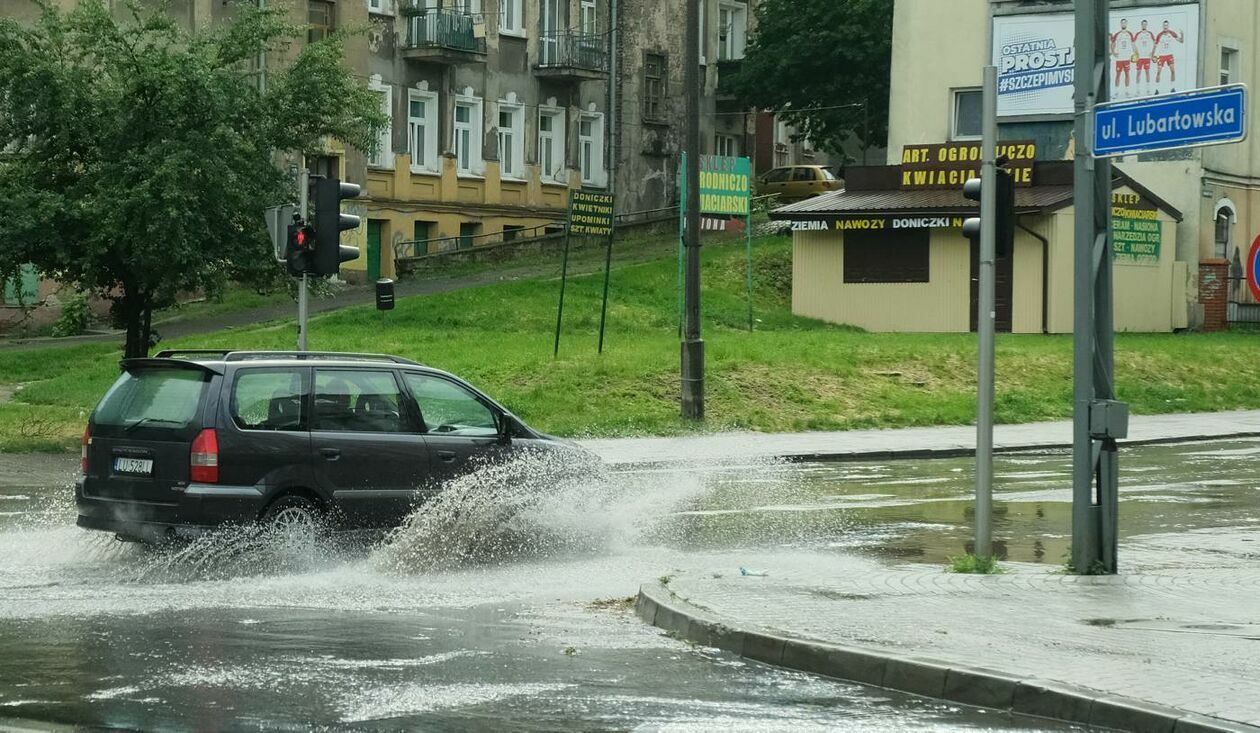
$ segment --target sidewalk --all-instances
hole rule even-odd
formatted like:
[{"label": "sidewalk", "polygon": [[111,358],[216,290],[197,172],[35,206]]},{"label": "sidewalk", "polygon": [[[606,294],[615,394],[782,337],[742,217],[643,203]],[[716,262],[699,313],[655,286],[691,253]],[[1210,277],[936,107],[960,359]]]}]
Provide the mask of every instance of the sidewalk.
[{"label": "sidewalk", "polygon": [[[977,431],[974,426],[946,426],[905,429],[794,433],[727,433],[699,436],[581,440],[582,444],[610,463],[688,463],[701,458],[714,461],[783,458],[791,460],[876,460],[973,455]],[[1127,444],[1170,442],[1186,440],[1260,436],[1260,410],[1205,413],[1189,413],[1131,417]],[[1072,421],[1057,421],[995,426],[994,446],[997,451],[1031,450],[1070,447],[1072,442]]]}]

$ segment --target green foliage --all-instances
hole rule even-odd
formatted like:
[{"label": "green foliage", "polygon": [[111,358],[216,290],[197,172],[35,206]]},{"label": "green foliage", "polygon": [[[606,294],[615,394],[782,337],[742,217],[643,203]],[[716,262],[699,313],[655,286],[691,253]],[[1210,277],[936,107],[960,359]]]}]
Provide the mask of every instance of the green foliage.
[{"label": "green foliage", "polygon": [[982,557],[969,553],[964,555],[950,558],[947,572],[967,574],[999,574],[1004,572],[995,557]]},{"label": "green foliage", "polygon": [[87,296],[81,292],[75,292],[63,303],[61,312],[57,320],[52,327],[52,336],[63,337],[79,335],[86,331],[91,319],[91,313],[88,305]]},{"label": "green foliage", "polygon": [[888,0],[764,0],[756,9],[756,28],[730,88],[745,102],[758,108],[774,110],[823,149],[839,152],[846,141],[868,135],[861,143],[863,147],[882,146],[886,140],[890,69],[893,3]]},{"label": "green foliage", "polygon": [[253,282],[275,277],[262,210],[291,198],[292,183],[273,161],[273,151],[313,151],[328,135],[369,150],[384,119],[371,92],[360,86],[343,65],[340,38],[304,46],[289,67],[271,76],[264,94],[249,63],[261,49],[284,50],[297,31],[286,24],[284,9],[260,10],[246,3],[233,5],[232,19],[211,29],[187,33],[165,6],[151,7],[133,3],[113,11],[101,0],[83,0],[68,12],[44,3],[40,19],[29,28],[0,18],[0,123],[0,148],[11,148],[0,160],[0,209],[6,212],[6,227],[0,230],[0,277],[31,261],[45,274],[113,299],[115,320],[129,328],[128,351],[139,348],[141,327],[150,311],[174,304],[177,293],[213,289],[230,277]]}]

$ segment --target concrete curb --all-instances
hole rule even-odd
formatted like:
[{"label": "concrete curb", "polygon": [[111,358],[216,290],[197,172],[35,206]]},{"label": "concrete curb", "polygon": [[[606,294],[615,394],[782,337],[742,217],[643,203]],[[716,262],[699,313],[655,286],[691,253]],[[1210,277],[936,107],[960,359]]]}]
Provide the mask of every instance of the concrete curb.
[{"label": "concrete curb", "polygon": [[971,705],[1102,728],[1159,733],[1259,732],[1255,727],[1047,680],[1025,678],[986,668],[961,665],[927,658],[902,656],[878,650],[789,637],[731,626],[716,615],[694,606],[657,581],[640,587],[635,607],[636,614],[647,623],[695,643],[719,648],[755,661],[864,684]]}]

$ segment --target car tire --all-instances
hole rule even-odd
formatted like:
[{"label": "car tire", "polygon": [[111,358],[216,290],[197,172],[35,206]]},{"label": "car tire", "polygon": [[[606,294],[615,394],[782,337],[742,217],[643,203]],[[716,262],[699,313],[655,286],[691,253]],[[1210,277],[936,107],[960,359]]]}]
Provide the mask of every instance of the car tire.
[{"label": "car tire", "polygon": [[320,537],[326,528],[326,518],[321,508],[309,498],[294,494],[287,494],[277,499],[268,506],[261,518],[261,525],[269,531],[293,537]]}]

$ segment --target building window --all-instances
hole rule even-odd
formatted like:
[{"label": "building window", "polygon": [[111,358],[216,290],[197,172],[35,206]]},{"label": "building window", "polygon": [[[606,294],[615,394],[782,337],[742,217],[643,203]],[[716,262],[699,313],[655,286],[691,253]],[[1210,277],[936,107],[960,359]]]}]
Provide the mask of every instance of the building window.
[{"label": "building window", "polygon": [[1225,260],[1228,256],[1233,224],[1233,211],[1227,207],[1223,207],[1217,214],[1215,222],[1215,234],[1214,238],[1215,246],[1215,257]]},{"label": "building window", "polygon": [[707,0],[699,0],[699,63],[704,66],[707,62],[706,55],[706,32],[707,26],[706,22],[707,10]]},{"label": "building window", "polygon": [[438,106],[437,95],[410,90],[408,101],[408,150],[411,160],[411,172],[438,172],[436,111]]},{"label": "building window", "polygon": [[663,119],[666,88],[665,79],[666,57],[662,54],[647,53],[644,57],[644,121],[658,121]]},{"label": "building window", "polygon": [[463,97],[456,100],[454,112],[454,145],[458,172],[462,174],[480,174],[483,170],[481,155],[481,114],[482,106],[480,100],[470,97]]},{"label": "building window", "polygon": [[368,160],[368,166],[382,168],[393,168],[392,137],[393,118],[392,113],[392,88],[375,80],[370,86],[371,91],[377,95],[379,99],[382,113],[386,116],[386,123],[380,132],[376,149]]},{"label": "building window", "polygon": [[376,14],[389,15],[393,15],[393,5],[392,0],[367,0],[369,13]]},{"label": "building window", "polygon": [[976,139],[982,136],[983,99],[981,90],[977,89],[954,90],[952,140]]},{"label": "building window", "polygon": [[[445,7],[453,9],[457,12],[469,15],[481,14],[481,4],[480,0],[449,0],[443,4]],[[426,0],[429,4],[433,4],[434,0]]]},{"label": "building window", "polygon": [[512,35],[523,35],[522,7],[524,0],[500,0],[500,32]]},{"label": "building window", "polygon": [[719,133],[715,135],[715,154],[719,156],[724,156],[733,157],[738,155],[737,148],[737,140],[736,136]]},{"label": "building window", "polygon": [[498,143],[501,175],[513,178],[520,178],[524,176],[523,152],[523,107],[500,101],[498,123]]},{"label": "building window", "polygon": [[1238,51],[1230,48],[1222,47],[1220,61],[1220,85],[1227,85],[1235,82],[1238,69]]},{"label": "building window", "polygon": [[460,223],[459,240],[459,248],[464,249],[474,247],[476,238],[480,232],[481,224],[470,222]]},{"label": "building window", "polygon": [[596,0],[581,0],[580,9],[580,29],[583,34],[592,35],[597,33],[597,15]]},{"label": "building window", "polygon": [[606,185],[606,176],[603,169],[603,115],[595,113],[583,114],[579,122],[579,158],[582,183],[601,187]]},{"label": "building window", "polygon": [[314,155],[306,157],[306,162],[308,171],[311,176],[321,176],[325,178],[340,178],[340,168],[338,156],[326,155]]},{"label": "building window", "polygon": [[882,230],[876,231],[850,230],[845,233],[843,256],[843,282],[855,284],[870,283],[929,283],[930,247],[930,229],[912,229],[908,230]]},{"label": "building window", "polygon": [[315,42],[326,38],[335,31],[335,8],[333,3],[326,0],[308,0],[308,42]]},{"label": "building window", "polygon": [[558,109],[540,108],[539,117],[538,160],[543,183],[564,182],[564,174],[565,129],[563,112]]},{"label": "building window", "polygon": [[502,231],[502,241],[507,242],[515,241],[518,238],[525,228],[524,226],[516,225],[504,225]]},{"label": "building window", "polygon": [[719,60],[723,61],[743,59],[746,41],[746,6],[742,4],[730,3],[722,3],[719,7]]}]

